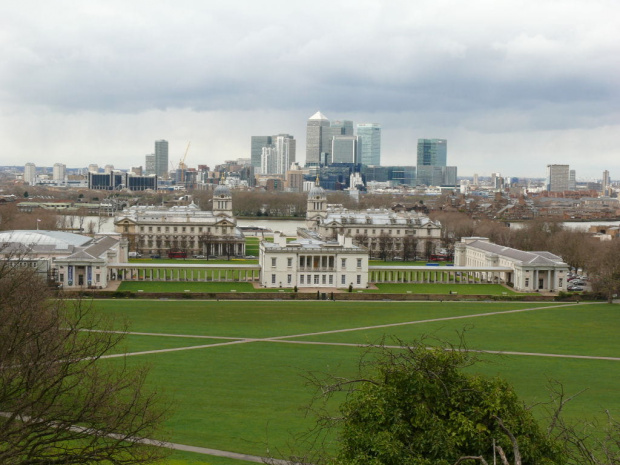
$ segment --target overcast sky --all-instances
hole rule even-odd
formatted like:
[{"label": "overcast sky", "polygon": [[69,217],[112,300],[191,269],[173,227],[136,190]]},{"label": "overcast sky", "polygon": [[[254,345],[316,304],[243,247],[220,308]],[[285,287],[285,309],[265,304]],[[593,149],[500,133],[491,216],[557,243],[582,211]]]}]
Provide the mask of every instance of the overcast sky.
[{"label": "overcast sky", "polygon": [[171,161],[177,164],[191,140],[187,163],[214,165],[225,160],[250,156],[250,135],[293,134],[297,140],[298,161],[305,161],[305,120],[319,110],[330,118],[382,124],[382,164],[415,164],[417,138],[444,138],[448,140],[448,164],[459,167],[459,175],[486,174],[497,171],[506,176],[544,176],[547,163],[570,164],[580,178],[599,178],[606,168],[614,179],[620,179],[620,3],[616,0],[355,0],[304,1],[290,0],[163,0],[22,0],[3,4],[0,17],[0,166],[31,162],[44,167],[60,161],[71,167],[112,164],[118,169],[144,165],[144,156],[152,152],[155,139],[169,140]]}]

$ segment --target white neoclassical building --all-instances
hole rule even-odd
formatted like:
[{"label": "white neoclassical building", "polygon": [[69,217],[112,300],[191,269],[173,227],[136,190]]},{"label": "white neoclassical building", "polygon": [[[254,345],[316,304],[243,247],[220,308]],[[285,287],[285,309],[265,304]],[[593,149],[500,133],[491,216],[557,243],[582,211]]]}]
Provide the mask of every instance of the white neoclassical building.
[{"label": "white neoclassical building", "polygon": [[420,257],[435,253],[439,250],[441,241],[441,227],[422,213],[403,211],[398,212],[385,209],[370,209],[362,211],[348,210],[340,206],[328,205],[325,190],[319,186],[317,182],[308,193],[306,223],[307,229],[318,233],[324,239],[334,239],[340,234],[353,238],[355,243],[367,247],[372,256],[380,256],[385,255],[413,259],[415,255]]},{"label": "white neoclassical building", "polygon": [[230,256],[245,255],[245,240],[232,211],[232,197],[229,187],[220,184],[213,192],[213,211],[203,211],[193,202],[186,206],[178,206],[167,208],[156,206],[134,206],[118,214],[114,222],[116,231],[122,234],[128,241],[131,250],[142,254],[161,255],[179,253],[185,256],[195,254]]},{"label": "white neoclassical building", "polygon": [[286,237],[277,232],[274,235],[274,242],[263,241],[260,245],[259,263],[261,270],[261,285],[266,288],[321,287],[346,288],[350,286],[356,289],[365,288],[368,284],[368,249],[353,244],[352,238],[341,235],[334,241],[327,241],[312,239],[298,239],[287,243]]},{"label": "white neoclassical building", "polygon": [[488,238],[480,237],[468,237],[462,239],[455,247],[455,267],[485,267],[508,268],[512,271],[501,271],[501,281],[507,284],[512,284],[515,290],[525,292],[539,291],[550,292],[566,291],[567,285],[567,275],[569,271],[569,265],[563,262],[562,258],[550,252],[543,251],[529,252],[506,247],[491,243]]},{"label": "white neoclassical building", "polygon": [[31,266],[37,270],[41,276],[54,283],[60,284],[66,289],[106,288],[111,277],[109,267],[127,261],[127,243],[117,234],[103,234],[92,237],[59,231],[35,230],[16,230],[0,232],[0,257],[15,266]]}]

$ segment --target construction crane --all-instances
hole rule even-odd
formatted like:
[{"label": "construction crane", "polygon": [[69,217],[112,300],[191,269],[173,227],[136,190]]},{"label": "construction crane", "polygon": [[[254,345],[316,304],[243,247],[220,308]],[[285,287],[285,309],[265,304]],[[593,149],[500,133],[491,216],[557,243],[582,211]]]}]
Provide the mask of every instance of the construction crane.
[{"label": "construction crane", "polygon": [[180,160],[179,163],[178,168],[181,172],[181,183],[185,183],[185,171],[187,168],[185,162],[190,146],[191,142],[192,141],[188,142],[187,147],[183,156]]}]

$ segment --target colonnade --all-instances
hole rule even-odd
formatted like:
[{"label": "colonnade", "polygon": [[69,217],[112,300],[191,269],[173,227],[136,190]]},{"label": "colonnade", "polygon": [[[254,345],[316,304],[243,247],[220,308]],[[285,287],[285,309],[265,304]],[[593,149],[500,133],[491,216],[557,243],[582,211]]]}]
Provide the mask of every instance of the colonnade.
[{"label": "colonnade", "polygon": [[252,266],[235,266],[225,267],[214,265],[194,266],[190,268],[177,265],[159,266],[128,266],[126,264],[119,266],[108,266],[109,279],[113,280],[136,281],[184,281],[207,282],[211,281],[216,282],[251,282],[260,280],[260,268],[258,265]]},{"label": "colonnade", "polygon": [[458,284],[476,284],[499,283],[505,282],[506,274],[511,270],[486,269],[468,269],[465,267],[454,268],[450,267],[421,267],[417,266],[405,267],[386,267],[378,266],[376,267],[370,266],[368,281],[374,283],[435,283]]}]

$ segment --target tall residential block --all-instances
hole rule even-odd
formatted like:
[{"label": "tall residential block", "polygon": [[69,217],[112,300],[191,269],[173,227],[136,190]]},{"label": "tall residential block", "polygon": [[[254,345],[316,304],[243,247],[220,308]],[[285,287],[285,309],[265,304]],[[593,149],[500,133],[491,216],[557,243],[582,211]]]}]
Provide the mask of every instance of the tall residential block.
[{"label": "tall residential block", "polygon": [[546,182],[547,191],[552,192],[561,192],[565,191],[570,190],[570,172],[569,165],[551,164],[553,165],[547,165],[547,184]]},{"label": "tall residential block", "polygon": [[610,174],[608,170],[604,170],[602,177],[601,188],[602,194],[606,196],[610,195],[610,186],[611,188]]},{"label": "tall residential block", "polygon": [[380,165],[381,157],[381,125],[376,123],[359,123],[357,126],[357,136],[359,137],[360,151],[360,156],[359,163],[366,165],[371,165],[376,166]]},{"label": "tall residential block", "polygon": [[169,158],[169,146],[168,141],[164,140],[155,141],[155,173],[158,177],[163,178],[168,178],[168,174],[169,166],[168,168]]},{"label": "tall residential block", "polygon": [[66,165],[61,163],[55,163],[53,166],[53,180],[56,182],[64,182],[66,177]]},{"label": "tall residential block", "polygon": [[309,118],[307,122],[306,141],[306,166],[318,165],[325,163],[325,155],[326,145],[329,140],[329,134],[330,123],[327,117],[319,111]]},{"label": "tall residential block", "polygon": [[36,165],[33,163],[26,163],[24,169],[24,182],[28,183],[30,185],[34,185],[36,181]]}]

